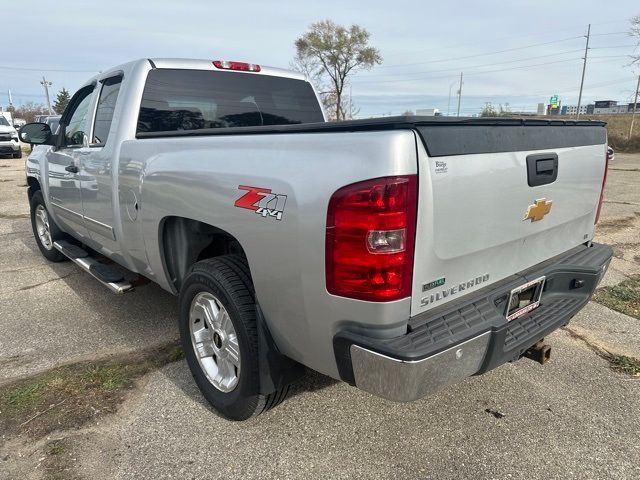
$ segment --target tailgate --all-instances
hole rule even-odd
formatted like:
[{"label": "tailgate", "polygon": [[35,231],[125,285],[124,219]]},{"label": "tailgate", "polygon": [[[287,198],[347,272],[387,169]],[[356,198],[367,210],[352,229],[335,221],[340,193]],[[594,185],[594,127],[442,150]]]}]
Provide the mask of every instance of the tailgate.
[{"label": "tailgate", "polygon": [[557,125],[535,126],[494,124],[469,126],[452,125],[416,127],[423,141],[418,143],[419,163],[419,199],[412,297],[412,315],[434,308],[553,257],[593,238],[595,217],[605,168],[606,134],[603,126],[575,126]]}]

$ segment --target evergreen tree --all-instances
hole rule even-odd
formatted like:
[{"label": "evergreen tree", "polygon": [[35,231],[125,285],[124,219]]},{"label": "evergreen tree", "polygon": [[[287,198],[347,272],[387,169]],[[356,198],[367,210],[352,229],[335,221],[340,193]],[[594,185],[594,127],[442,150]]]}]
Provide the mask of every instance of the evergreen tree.
[{"label": "evergreen tree", "polygon": [[62,114],[66,108],[69,102],[71,97],[68,91],[63,87],[61,91],[57,95],[53,107],[56,113]]}]

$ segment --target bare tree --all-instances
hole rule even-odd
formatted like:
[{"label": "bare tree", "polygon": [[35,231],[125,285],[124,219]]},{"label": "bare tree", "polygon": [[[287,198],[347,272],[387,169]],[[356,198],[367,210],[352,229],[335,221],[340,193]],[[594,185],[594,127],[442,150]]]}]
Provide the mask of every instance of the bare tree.
[{"label": "bare tree", "polygon": [[[631,26],[628,34],[636,39],[636,47],[639,47],[640,47],[640,14],[635,16],[630,19]],[[633,54],[631,54],[632,64],[640,63],[640,52],[638,52],[638,48],[636,48]]]},{"label": "bare tree", "polygon": [[289,67],[293,70],[303,73],[314,86],[319,95],[324,107],[325,111],[330,112],[335,112],[335,97],[332,93],[331,87],[326,78],[323,66],[309,57],[301,58],[297,56],[290,62]]},{"label": "bare tree", "polygon": [[28,102],[19,106],[14,109],[14,118],[21,118],[29,122],[33,122],[37,115],[43,115],[48,113],[48,109],[42,104],[37,104],[33,102]]},{"label": "bare tree", "polygon": [[359,25],[351,25],[348,29],[329,20],[325,20],[311,25],[310,29],[295,41],[296,53],[294,64],[306,68],[310,79],[316,78],[321,88],[325,79],[329,87],[323,96],[324,106],[330,105],[330,111],[335,120],[341,120],[353,115],[353,106],[351,101],[351,107],[345,101],[344,89],[347,84],[348,77],[359,70],[368,69],[382,62],[382,57],[377,49],[369,45],[370,33]]}]

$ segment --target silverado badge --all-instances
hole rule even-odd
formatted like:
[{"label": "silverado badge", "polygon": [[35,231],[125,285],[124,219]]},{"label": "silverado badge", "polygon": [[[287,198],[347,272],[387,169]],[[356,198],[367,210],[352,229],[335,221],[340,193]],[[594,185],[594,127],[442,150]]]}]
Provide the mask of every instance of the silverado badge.
[{"label": "silverado badge", "polygon": [[530,219],[532,223],[533,222],[541,220],[551,211],[552,205],[552,201],[548,201],[544,198],[535,201],[533,205],[529,205],[523,221]]}]

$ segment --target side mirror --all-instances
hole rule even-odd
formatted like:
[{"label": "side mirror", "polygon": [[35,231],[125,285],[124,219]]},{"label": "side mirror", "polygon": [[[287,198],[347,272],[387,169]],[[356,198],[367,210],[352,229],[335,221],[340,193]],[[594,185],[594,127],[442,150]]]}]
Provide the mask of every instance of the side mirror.
[{"label": "side mirror", "polygon": [[52,133],[49,125],[45,123],[29,123],[20,128],[19,137],[22,142],[37,145],[51,145]]}]

